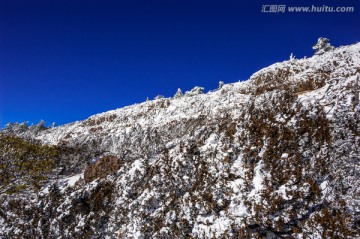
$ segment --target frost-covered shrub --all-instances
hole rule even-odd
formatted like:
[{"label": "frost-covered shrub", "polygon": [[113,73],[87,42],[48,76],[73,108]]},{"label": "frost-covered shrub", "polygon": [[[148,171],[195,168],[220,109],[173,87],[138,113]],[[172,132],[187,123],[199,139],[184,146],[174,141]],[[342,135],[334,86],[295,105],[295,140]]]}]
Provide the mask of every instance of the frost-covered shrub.
[{"label": "frost-covered shrub", "polygon": [[34,125],[29,127],[29,131],[33,134],[35,134],[35,135],[41,131],[47,129],[46,124],[46,122],[44,120],[40,120],[38,124]]},{"label": "frost-covered shrub", "polygon": [[27,141],[16,136],[2,135],[0,133],[0,193],[6,192],[10,193],[19,192],[25,189],[31,188],[32,189],[39,189],[41,185],[48,177],[50,172],[54,166],[55,160],[58,154],[56,147],[52,146],[46,146],[34,141]]},{"label": "frost-covered shrub", "polygon": [[163,95],[158,95],[153,99],[157,100],[165,98]]},{"label": "frost-covered shrub", "polygon": [[220,89],[224,86],[224,82],[223,81],[219,81],[218,85],[218,89]]},{"label": "frost-covered shrub", "polygon": [[28,122],[24,122],[20,123],[10,123],[6,124],[5,128],[3,129],[2,130],[3,133],[10,134],[15,134],[22,133],[27,131],[29,127],[28,124]]},{"label": "frost-covered shrub", "polygon": [[191,96],[201,94],[203,93],[204,89],[203,87],[195,86],[194,88],[189,91],[186,91],[185,94],[187,96]]},{"label": "frost-covered shrub", "polygon": [[319,55],[323,54],[328,51],[330,51],[334,49],[334,47],[330,45],[329,39],[322,37],[320,37],[315,45],[312,47],[315,51],[315,55]]},{"label": "frost-covered shrub", "polygon": [[179,87],[176,93],[175,92],[174,98],[180,98],[182,95],[183,97],[183,95],[182,91]]},{"label": "frost-covered shrub", "polygon": [[1,130],[3,133],[15,135],[22,135],[24,136],[35,135],[42,131],[47,129],[46,124],[46,122],[42,120],[40,120],[38,124],[29,126],[28,123],[29,122],[15,123],[8,123],[5,127],[5,128]]}]

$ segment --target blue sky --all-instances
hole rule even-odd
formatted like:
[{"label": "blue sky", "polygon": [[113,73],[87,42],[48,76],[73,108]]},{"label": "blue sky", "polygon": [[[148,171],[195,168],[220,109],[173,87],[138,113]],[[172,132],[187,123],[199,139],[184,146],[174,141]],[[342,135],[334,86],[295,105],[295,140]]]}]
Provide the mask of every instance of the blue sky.
[{"label": "blue sky", "polygon": [[[228,83],[247,79],[254,72],[277,61],[287,60],[292,52],[298,58],[314,54],[311,48],[319,36],[328,37],[334,46],[356,43],[360,40],[360,5],[358,0],[311,0],[299,1],[295,0],[217,1],[180,0],[176,1],[146,0],[70,0],[0,0],[0,128],[9,122],[22,122],[37,123],[41,118],[49,124],[55,122],[59,125],[86,118],[91,115],[124,106],[145,101],[146,97],[153,98],[159,94],[170,97],[180,88],[184,91],[189,90],[195,86],[204,86],[206,91],[216,88],[220,80]],[[276,5],[292,6],[351,6],[355,8],[355,13],[261,13],[262,5]]]}]

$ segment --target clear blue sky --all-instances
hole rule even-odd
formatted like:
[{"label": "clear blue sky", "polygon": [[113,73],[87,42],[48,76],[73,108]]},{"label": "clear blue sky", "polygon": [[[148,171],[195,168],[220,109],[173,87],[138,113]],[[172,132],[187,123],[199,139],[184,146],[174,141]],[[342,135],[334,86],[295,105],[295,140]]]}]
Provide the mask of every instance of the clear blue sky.
[{"label": "clear blue sky", "polygon": [[[84,119],[91,115],[124,106],[145,101],[146,97],[153,98],[159,93],[167,97],[173,96],[179,86],[184,92],[195,86],[204,86],[206,91],[216,88],[220,79],[227,83],[246,79],[254,72],[274,62],[287,60],[291,52],[297,57],[311,56],[313,52],[311,47],[320,36],[329,38],[334,46],[350,44],[360,41],[360,5],[358,0],[304,0],[283,0],[279,1],[267,0],[236,1],[188,0],[59,0],[0,0],[0,128],[9,122],[24,122],[37,123],[41,118],[48,123],[62,124]],[[282,4],[287,6],[355,6],[355,13],[261,13],[262,6],[267,4]]]}]

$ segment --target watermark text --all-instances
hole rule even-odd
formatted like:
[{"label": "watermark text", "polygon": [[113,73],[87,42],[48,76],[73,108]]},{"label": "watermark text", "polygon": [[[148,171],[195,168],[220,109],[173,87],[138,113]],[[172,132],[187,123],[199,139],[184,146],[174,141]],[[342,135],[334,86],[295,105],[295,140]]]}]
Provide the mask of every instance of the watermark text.
[{"label": "watermark text", "polygon": [[266,13],[284,13],[288,12],[293,13],[350,13],[355,11],[355,8],[350,6],[337,6],[339,7],[333,6],[329,6],[325,5],[319,6],[311,5],[313,6],[296,6],[276,5],[262,5],[262,7],[261,12]]}]

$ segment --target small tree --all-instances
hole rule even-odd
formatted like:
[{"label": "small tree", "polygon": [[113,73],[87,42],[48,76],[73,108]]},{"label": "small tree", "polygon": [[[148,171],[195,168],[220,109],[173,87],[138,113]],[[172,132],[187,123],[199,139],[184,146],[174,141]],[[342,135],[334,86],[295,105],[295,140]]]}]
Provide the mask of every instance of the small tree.
[{"label": "small tree", "polygon": [[30,126],[30,129],[32,133],[36,134],[41,131],[46,129],[46,122],[44,120],[40,120],[39,123],[33,126]]},{"label": "small tree", "polygon": [[182,95],[183,97],[183,95],[182,91],[179,87],[176,93],[175,92],[174,98],[180,98]]},{"label": "small tree", "polygon": [[224,82],[223,81],[219,81],[218,85],[218,89],[220,89],[224,86]]},{"label": "small tree", "polygon": [[291,53],[289,59],[291,61],[295,60],[296,59],[293,53]]},{"label": "small tree", "polygon": [[321,37],[320,37],[317,42],[313,47],[312,47],[314,51],[315,49],[315,55],[320,55],[325,53],[326,52],[334,49],[334,47],[330,45],[329,39]]},{"label": "small tree", "polygon": [[162,99],[165,97],[163,95],[158,95],[154,98],[155,100]]},{"label": "small tree", "polygon": [[204,87],[195,86],[194,88],[189,91],[188,91],[184,94],[190,96],[201,94],[202,94],[204,90]]}]

